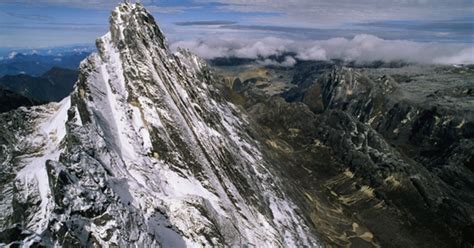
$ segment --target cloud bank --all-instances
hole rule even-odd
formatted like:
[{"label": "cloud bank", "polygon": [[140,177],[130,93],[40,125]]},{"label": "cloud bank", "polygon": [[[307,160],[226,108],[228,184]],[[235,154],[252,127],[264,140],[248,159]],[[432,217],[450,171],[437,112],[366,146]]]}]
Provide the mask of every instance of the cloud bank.
[{"label": "cloud bank", "polygon": [[272,55],[279,56],[289,53],[296,54],[293,56],[286,57],[282,65],[287,66],[291,66],[296,62],[295,59],[304,60],[319,60],[342,59],[348,61],[368,62],[380,60],[389,62],[402,60],[407,62],[422,63],[451,64],[474,64],[474,45],[470,44],[434,43],[426,43],[401,40],[385,40],[373,35],[361,34],[351,39],[343,38],[332,38],[327,40],[303,41],[270,37],[259,39],[225,38],[221,38],[186,40],[174,42],[170,47],[175,50],[179,47],[188,49],[200,56],[207,59],[219,57],[232,57],[243,58],[262,59],[261,63],[268,64],[276,63],[277,62],[265,59]]}]

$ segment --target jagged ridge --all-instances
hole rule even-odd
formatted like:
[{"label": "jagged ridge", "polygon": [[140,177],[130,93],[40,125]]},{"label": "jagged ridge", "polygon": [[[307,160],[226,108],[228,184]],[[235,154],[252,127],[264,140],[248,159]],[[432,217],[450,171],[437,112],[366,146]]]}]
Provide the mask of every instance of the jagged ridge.
[{"label": "jagged ridge", "polygon": [[[35,243],[50,246],[163,246],[167,247],[194,246],[241,246],[252,245],[260,247],[293,246],[318,246],[317,241],[303,219],[297,214],[296,207],[283,193],[281,182],[257,143],[249,135],[249,124],[237,108],[221,99],[213,83],[212,75],[203,61],[184,50],[175,55],[170,53],[164,37],[151,15],[139,4],[122,4],[113,11],[110,21],[110,32],[97,40],[98,53],[92,55],[81,64],[79,79],[71,96],[58,105],[43,106],[49,114],[26,124],[38,127],[22,134],[20,126],[13,136],[18,137],[5,142],[2,163],[8,170],[2,171],[2,177],[8,178],[1,190],[9,192],[1,204],[2,208],[14,207],[21,197],[21,207],[27,211],[19,217],[15,212],[5,213],[0,222],[3,244],[15,243],[29,245]],[[35,136],[41,145],[25,144],[20,150],[17,138],[28,140]],[[33,114],[39,109],[31,109],[25,113],[19,110],[15,115]],[[33,173],[29,173],[34,160]],[[22,232],[19,236],[8,234]]]}]

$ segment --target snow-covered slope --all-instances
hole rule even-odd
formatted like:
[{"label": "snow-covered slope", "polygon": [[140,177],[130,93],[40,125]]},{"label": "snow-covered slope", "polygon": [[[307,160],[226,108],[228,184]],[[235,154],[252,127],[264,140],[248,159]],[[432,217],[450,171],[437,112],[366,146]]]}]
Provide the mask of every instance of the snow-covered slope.
[{"label": "snow-covered slope", "polygon": [[[318,246],[318,242],[294,205],[282,190],[282,185],[273,166],[261,151],[261,146],[249,134],[250,125],[243,114],[235,107],[221,98],[218,90],[214,87],[212,75],[203,61],[185,50],[171,55],[164,37],[151,15],[139,4],[122,4],[112,12],[110,32],[97,40],[98,53],[91,56],[81,63],[79,80],[72,95],[59,103],[29,110],[21,109],[13,116],[35,115],[34,120],[22,127],[13,127],[13,132],[0,135],[3,145],[0,151],[2,166],[1,177],[5,179],[0,185],[2,192],[0,220],[0,243],[29,245],[35,243],[51,246],[74,246],[167,247],[202,246],[311,247]],[[22,148],[18,146],[19,140],[28,141]],[[15,213],[17,207],[24,209],[24,214]]]}]

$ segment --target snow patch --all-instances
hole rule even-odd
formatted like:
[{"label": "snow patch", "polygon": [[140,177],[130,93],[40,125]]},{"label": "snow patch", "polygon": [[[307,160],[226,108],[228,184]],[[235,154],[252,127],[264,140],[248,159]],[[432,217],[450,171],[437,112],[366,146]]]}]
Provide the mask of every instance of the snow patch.
[{"label": "snow patch", "polygon": [[24,190],[26,198],[29,194],[29,189],[28,185],[32,184],[37,185],[41,199],[40,211],[35,216],[38,220],[36,228],[34,229],[38,234],[45,230],[48,224],[47,217],[50,213],[52,209],[50,200],[51,196],[48,177],[46,169],[46,164],[49,160],[54,161],[58,161],[61,151],[60,144],[66,134],[66,129],[65,125],[67,120],[67,112],[71,105],[70,97],[67,97],[58,104],[51,104],[50,107],[57,109],[57,111],[41,120],[41,124],[38,129],[37,133],[33,134],[35,144],[41,144],[38,152],[24,156],[20,162],[26,165],[23,169],[18,172],[16,178],[26,186]]}]

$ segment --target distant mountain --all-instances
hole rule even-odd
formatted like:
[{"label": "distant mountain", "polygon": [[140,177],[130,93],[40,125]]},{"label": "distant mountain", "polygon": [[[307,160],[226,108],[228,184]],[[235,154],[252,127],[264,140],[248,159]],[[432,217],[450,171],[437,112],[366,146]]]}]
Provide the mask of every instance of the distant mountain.
[{"label": "distant mountain", "polygon": [[35,105],[40,104],[40,102],[30,99],[14,92],[4,89],[0,87],[0,113],[7,112],[22,106],[31,106]]},{"label": "distant mountain", "polygon": [[23,74],[11,76],[9,75],[0,78],[0,86],[6,89],[29,98],[46,102],[59,101],[70,94],[76,81],[78,76],[78,71],[56,67],[54,67],[39,77],[32,76]]},{"label": "distant mountain", "polygon": [[77,69],[81,61],[87,57],[91,53],[87,52],[79,51],[81,52],[72,52],[63,54],[53,55],[25,54],[20,53],[16,54],[15,53],[11,54],[7,59],[0,60],[0,76],[11,75],[25,74],[33,76],[39,76],[43,74],[49,70],[54,67],[59,67],[69,69]]},{"label": "distant mountain", "polygon": [[55,47],[37,48],[4,48],[0,47],[0,60],[7,59],[17,54],[21,54],[30,55],[34,54],[50,56],[63,56],[75,53],[85,52],[90,53],[96,51],[95,45],[91,44],[74,45],[60,46]]}]

